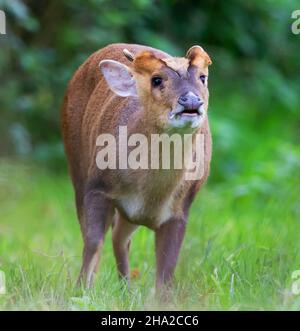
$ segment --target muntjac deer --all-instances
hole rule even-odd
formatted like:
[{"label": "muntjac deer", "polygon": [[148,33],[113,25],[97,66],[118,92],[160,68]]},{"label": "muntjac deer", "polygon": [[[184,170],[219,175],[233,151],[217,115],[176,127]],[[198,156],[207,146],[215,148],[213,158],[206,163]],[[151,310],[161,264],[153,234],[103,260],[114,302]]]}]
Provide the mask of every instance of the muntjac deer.
[{"label": "muntjac deer", "polygon": [[[78,282],[84,282],[87,287],[91,286],[98,264],[100,251],[107,229],[112,225],[113,248],[120,277],[129,281],[129,267],[128,258],[131,236],[140,224],[155,231],[156,257],[157,262],[156,275],[156,285],[157,289],[167,286],[171,283],[184,234],[190,206],[196,194],[208,176],[211,157],[211,137],[207,114],[209,93],[207,85],[208,67],[211,63],[209,56],[200,46],[193,46],[187,52],[185,57],[173,57],[159,50],[140,45],[124,44],[112,44],[92,54],[78,69],[69,83],[65,96],[62,111],[62,130],[69,168],[75,192],[77,212],[84,241],[83,262]],[[186,169],[174,169],[125,169],[120,167],[115,169],[99,169],[96,163],[97,153],[101,149],[97,142],[97,137],[102,134],[110,134],[118,140],[119,127],[126,127],[128,134],[142,134],[149,142],[151,134],[190,134],[194,136],[201,133],[204,138],[202,159],[203,175],[196,180],[186,180],[184,176]]]}]

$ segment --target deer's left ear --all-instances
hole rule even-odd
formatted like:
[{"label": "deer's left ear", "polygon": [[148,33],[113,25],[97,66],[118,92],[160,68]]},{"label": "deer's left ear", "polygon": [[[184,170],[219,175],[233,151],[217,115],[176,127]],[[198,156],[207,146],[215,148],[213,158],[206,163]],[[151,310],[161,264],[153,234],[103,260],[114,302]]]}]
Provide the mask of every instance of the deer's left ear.
[{"label": "deer's left ear", "polygon": [[194,46],[193,46],[188,50],[186,54],[186,58],[189,60],[191,65],[194,65],[200,67],[206,67],[212,64],[212,62],[209,56],[200,45],[196,45]]},{"label": "deer's left ear", "polygon": [[117,61],[111,60],[102,60],[99,65],[101,71],[107,83],[112,91],[118,95],[124,97],[133,96],[137,97],[137,92],[135,80],[127,66]]}]

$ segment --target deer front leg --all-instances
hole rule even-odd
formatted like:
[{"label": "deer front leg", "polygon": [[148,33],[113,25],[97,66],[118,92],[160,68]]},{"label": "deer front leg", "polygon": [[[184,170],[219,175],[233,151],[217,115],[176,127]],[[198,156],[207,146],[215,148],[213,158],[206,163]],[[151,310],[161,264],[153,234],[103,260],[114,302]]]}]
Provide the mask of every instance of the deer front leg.
[{"label": "deer front leg", "polygon": [[168,222],[163,224],[160,228],[156,230],[156,261],[157,265],[156,280],[156,289],[158,290],[162,288],[162,287],[167,289],[171,285],[175,268],[180,250],[185,231],[186,220],[182,218],[177,218],[173,217]]},{"label": "deer front leg", "polygon": [[116,221],[113,227],[113,231],[112,236],[114,253],[116,260],[117,267],[120,278],[126,280],[129,286],[130,277],[129,272],[129,263],[128,259],[130,242],[131,237],[133,233],[137,228],[138,226],[130,223],[120,216],[116,220]]},{"label": "deer front leg", "polygon": [[88,289],[92,286],[93,278],[98,266],[101,248],[102,247],[105,233],[112,221],[113,209],[111,202],[104,197],[100,192],[94,191],[88,191],[84,197],[82,227],[82,231],[84,242],[82,267],[80,273],[77,283],[79,285],[83,283]]}]

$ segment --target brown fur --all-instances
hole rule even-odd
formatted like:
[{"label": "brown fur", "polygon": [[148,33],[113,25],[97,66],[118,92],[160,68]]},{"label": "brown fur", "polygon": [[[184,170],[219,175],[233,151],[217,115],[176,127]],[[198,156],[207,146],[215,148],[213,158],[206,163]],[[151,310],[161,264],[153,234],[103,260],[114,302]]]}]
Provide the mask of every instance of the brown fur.
[{"label": "brown fur", "polygon": [[[105,231],[111,223],[113,215],[116,215],[113,237],[114,250],[120,275],[127,278],[129,270],[127,259],[130,236],[137,225],[144,225],[156,231],[157,269],[157,286],[161,286],[171,280],[183,236],[189,208],[196,194],[208,176],[211,156],[211,137],[207,118],[204,124],[198,131],[205,134],[205,173],[201,180],[191,182],[183,180],[183,170],[99,170],[95,162],[97,153],[96,140],[100,133],[110,133],[116,136],[120,125],[128,125],[128,135],[134,133],[142,133],[150,139],[150,134],[164,132],[164,118],[166,110],[173,107],[178,97],[171,84],[171,79],[166,79],[163,93],[152,90],[149,81],[154,73],[166,77],[168,67],[182,75],[186,75],[189,64],[195,66],[198,74],[208,74],[207,66],[211,62],[208,55],[199,48],[193,48],[186,58],[174,58],[163,52],[146,46],[122,44],[114,44],[106,47],[93,54],[78,69],[69,83],[65,96],[62,111],[62,130],[69,168],[75,191],[77,212],[80,223],[84,241],[83,263],[80,280],[84,278],[89,286],[98,263],[99,249],[102,245]],[[123,98],[116,95],[110,90],[98,67],[99,62],[104,59],[112,59],[128,65],[136,79],[139,93],[139,99]],[[128,196],[129,202],[140,197],[143,201],[143,209],[131,217],[123,206]],[[172,197],[170,204],[171,215],[162,225],[159,219],[167,202]],[[125,47],[136,56],[132,63],[128,61],[122,52]],[[208,104],[208,91],[203,88],[201,94],[207,110]]]},{"label": "brown fur", "polygon": [[152,52],[148,51],[143,51],[139,53],[138,53],[133,62],[134,70],[134,71],[143,73],[145,71],[150,73],[154,72],[162,67],[163,63],[163,61],[155,56]]}]

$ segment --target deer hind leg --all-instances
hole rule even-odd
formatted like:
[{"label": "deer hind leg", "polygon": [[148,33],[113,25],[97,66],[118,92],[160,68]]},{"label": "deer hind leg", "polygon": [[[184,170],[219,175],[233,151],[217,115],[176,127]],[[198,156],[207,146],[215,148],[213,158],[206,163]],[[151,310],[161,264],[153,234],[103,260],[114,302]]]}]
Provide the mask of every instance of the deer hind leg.
[{"label": "deer hind leg", "polygon": [[113,215],[113,208],[112,203],[99,192],[94,190],[86,193],[83,200],[83,206],[81,224],[81,228],[84,242],[82,266],[77,284],[84,284],[88,289],[92,286],[94,274],[96,273],[98,266],[100,254],[104,239],[105,234],[111,223]]},{"label": "deer hind leg", "polygon": [[112,236],[114,253],[116,261],[118,271],[120,278],[125,280],[129,284],[130,279],[129,270],[129,263],[128,259],[130,242],[131,237],[134,231],[136,230],[138,226],[130,223],[123,218],[119,214],[113,227],[113,231]]}]

